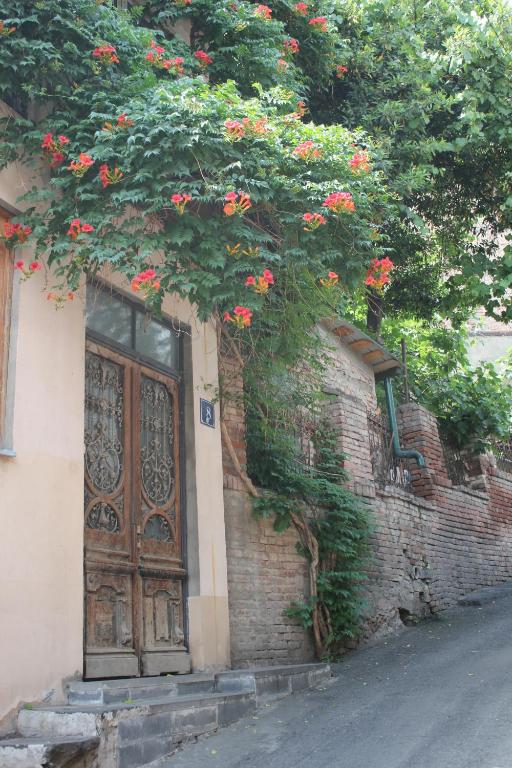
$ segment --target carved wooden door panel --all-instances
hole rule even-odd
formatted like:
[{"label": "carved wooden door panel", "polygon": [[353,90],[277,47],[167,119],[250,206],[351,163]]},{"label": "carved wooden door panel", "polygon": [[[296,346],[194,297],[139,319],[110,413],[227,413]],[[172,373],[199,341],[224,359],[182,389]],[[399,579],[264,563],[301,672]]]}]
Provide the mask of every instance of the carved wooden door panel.
[{"label": "carved wooden door panel", "polygon": [[179,484],[179,405],[177,384],[173,379],[88,341],[86,355],[85,432],[85,678],[145,675],[188,671],[190,667],[183,631],[183,580],[186,574],[182,562]]},{"label": "carved wooden door panel", "polygon": [[142,367],[135,372],[135,389],[138,394],[135,417],[140,436],[134,467],[137,479],[136,494],[138,560],[142,594],[142,623],[141,658],[143,674],[158,674],[166,671],[170,661],[182,671],[189,671],[189,661],[183,657],[184,646],[182,580],[184,575],[181,546],[180,494],[179,473],[179,417],[178,388],[175,381],[155,371]]}]

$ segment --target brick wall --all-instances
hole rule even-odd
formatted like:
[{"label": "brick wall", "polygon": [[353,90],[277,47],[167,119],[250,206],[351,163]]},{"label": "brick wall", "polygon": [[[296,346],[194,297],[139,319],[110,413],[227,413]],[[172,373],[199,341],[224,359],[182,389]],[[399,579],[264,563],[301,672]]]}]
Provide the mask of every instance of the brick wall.
[{"label": "brick wall", "polygon": [[[396,629],[410,616],[425,616],[454,604],[461,595],[476,588],[512,579],[512,476],[499,471],[485,458],[476,462],[471,487],[454,487],[449,479],[435,418],[422,407],[412,403],[397,410],[402,446],[422,451],[428,465],[424,470],[411,463],[412,493],[394,487],[378,488],[373,478],[366,413],[377,408],[372,370],[339,342],[333,343],[332,366],[325,387],[331,398],[326,406],[331,422],[337,426],[353,489],[369,502],[376,525],[372,543],[374,556],[369,572],[363,640],[369,640]],[[311,660],[314,654],[308,633],[283,616],[284,608],[308,592],[305,560],[296,553],[294,531],[276,534],[268,521],[257,521],[251,516],[250,499],[227,453],[225,467],[225,508],[232,653],[232,665],[288,663]],[[222,363],[227,388],[232,396],[224,415],[241,464],[245,464],[244,414],[241,398],[241,379],[235,363],[227,358]]]},{"label": "brick wall", "polygon": [[[224,469],[224,508],[226,532],[231,649],[231,662],[233,667],[262,666],[314,660],[313,644],[309,634],[295,622],[284,615],[285,609],[294,601],[303,598],[308,592],[306,561],[296,550],[297,537],[293,529],[280,533],[274,532],[271,521],[253,518],[251,499],[223,442]],[[224,421],[240,464],[245,470],[246,462],[245,439],[245,418],[242,396],[242,380],[237,362],[227,354],[222,354],[220,362],[221,379],[224,395]]]},{"label": "brick wall", "polygon": [[413,469],[413,494],[391,487],[378,491],[372,505],[377,524],[374,540],[375,559],[368,592],[369,600],[368,620],[365,629],[366,638],[398,626],[407,615],[424,616],[453,605],[461,595],[485,585],[492,585],[512,579],[512,476],[498,471],[486,460],[476,463],[483,475],[474,478],[470,485],[454,487],[448,477],[435,418],[419,405],[410,404],[400,408],[398,413],[402,446],[420,450],[425,456],[427,469]]},{"label": "brick wall", "polygon": [[227,489],[225,493],[225,505],[231,645],[231,660],[233,667],[295,663],[313,660],[314,654],[310,636],[294,621],[284,616],[284,612],[291,602],[304,596],[307,591],[307,577],[304,558],[296,552],[297,538],[293,529],[277,534],[268,520],[257,520],[253,518],[251,501],[247,493]]}]

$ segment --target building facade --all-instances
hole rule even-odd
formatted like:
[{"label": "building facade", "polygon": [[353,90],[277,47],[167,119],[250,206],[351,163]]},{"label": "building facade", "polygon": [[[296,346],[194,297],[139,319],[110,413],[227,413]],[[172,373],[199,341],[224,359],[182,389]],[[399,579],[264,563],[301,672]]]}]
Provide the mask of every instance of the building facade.
[{"label": "building facade", "polygon": [[[230,662],[221,440],[215,398],[218,388],[217,337],[212,325],[199,323],[190,305],[173,297],[165,297],[162,321],[148,318],[126,283],[105,273],[97,283],[86,285],[59,310],[45,298],[53,277],[40,271],[24,282],[13,268],[14,259],[30,260],[30,248],[17,249],[15,255],[0,245],[0,289],[2,293],[1,359],[0,510],[1,519],[0,562],[3,673],[0,683],[0,718],[23,701],[60,698],[63,681],[73,676],[106,677],[226,668]],[[34,180],[20,167],[12,166],[0,173],[0,213],[4,221],[19,212],[17,199]]]},{"label": "building facade", "polygon": [[[255,520],[241,472],[247,460],[241,372],[232,358],[219,354],[215,325],[199,322],[189,303],[166,294],[161,318],[150,317],[122,278],[105,270],[56,311],[55,303],[46,299],[55,277],[41,269],[26,281],[13,266],[16,259],[31,260],[29,244],[13,253],[0,244],[0,605],[1,627],[0,732],[11,730],[14,712],[26,702],[60,703],[67,680],[146,676],[259,665],[289,664],[314,660],[310,633],[284,612],[290,603],[308,596],[307,562],[297,551],[294,530],[277,533],[269,520]],[[423,616],[452,605],[466,590],[510,579],[512,572],[512,476],[487,458],[478,460],[460,481],[452,479],[433,416],[414,403],[398,409],[401,445],[422,452],[427,468],[391,460],[389,435],[377,407],[376,381],[397,371],[400,364],[379,345],[345,321],[332,320],[317,329],[329,348],[330,363],[325,382],[329,420],[336,426],[352,488],[370,505],[375,522],[363,640],[397,629],[409,616]],[[20,212],[18,200],[26,189],[46,181],[15,165],[0,172],[0,225]],[[228,391],[222,419],[232,450],[222,446],[218,398],[220,378]]]}]

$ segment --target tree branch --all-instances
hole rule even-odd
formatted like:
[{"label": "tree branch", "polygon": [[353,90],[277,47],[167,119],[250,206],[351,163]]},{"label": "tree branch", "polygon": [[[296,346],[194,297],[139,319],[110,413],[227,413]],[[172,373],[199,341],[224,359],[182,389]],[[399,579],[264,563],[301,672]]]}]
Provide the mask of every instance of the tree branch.
[{"label": "tree branch", "polygon": [[237,456],[225,423],[221,418],[221,434],[231,460],[237,473],[244,484],[248,492],[255,498],[259,498],[260,494],[250,479],[242,468]]}]

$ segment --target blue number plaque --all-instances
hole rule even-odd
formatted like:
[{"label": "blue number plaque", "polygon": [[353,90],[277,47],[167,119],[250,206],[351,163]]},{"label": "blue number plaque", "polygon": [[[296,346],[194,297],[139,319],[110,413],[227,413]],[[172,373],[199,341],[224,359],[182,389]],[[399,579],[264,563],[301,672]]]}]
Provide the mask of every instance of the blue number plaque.
[{"label": "blue number plaque", "polygon": [[212,428],[215,428],[215,417],[214,404],[211,402],[200,397],[200,422],[203,424]]}]

